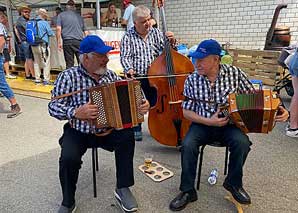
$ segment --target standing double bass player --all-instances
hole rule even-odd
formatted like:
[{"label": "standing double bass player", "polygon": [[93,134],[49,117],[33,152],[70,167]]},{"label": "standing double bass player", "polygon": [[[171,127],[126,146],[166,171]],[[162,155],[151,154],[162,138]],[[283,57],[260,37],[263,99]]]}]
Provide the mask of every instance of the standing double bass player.
[{"label": "standing double bass player", "polygon": [[[120,55],[120,59],[121,63],[124,68],[124,72],[126,77],[147,76],[149,68],[151,64],[160,54],[164,48],[165,40],[167,40],[171,43],[172,47],[175,47],[175,43],[176,41],[172,32],[166,32],[165,35],[158,29],[151,26],[150,21],[151,16],[150,13],[150,9],[142,5],[135,7],[133,13],[133,17],[134,27],[128,30],[121,40]],[[142,88],[146,96],[150,103],[151,107],[155,105],[156,101],[156,91],[154,88],[150,87],[148,78],[140,79]],[[137,141],[141,141],[142,137],[141,124],[134,129],[135,139]]]}]

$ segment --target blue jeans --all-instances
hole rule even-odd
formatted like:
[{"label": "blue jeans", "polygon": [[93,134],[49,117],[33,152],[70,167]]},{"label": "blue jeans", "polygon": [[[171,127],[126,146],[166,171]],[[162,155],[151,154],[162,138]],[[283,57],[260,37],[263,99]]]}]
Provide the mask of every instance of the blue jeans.
[{"label": "blue jeans", "polygon": [[197,165],[199,153],[199,147],[212,141],[222,141],[223,143],[228,145],[230,153],[229,160],[228,170],[228,174],[225,181],[230,184],[234,186],[238,187],[242,186],[243,166],[250,150],[251,143],[249,140],[248,136],[243,133],[240,129],[233,125],[229,125],[222,127],[215,127],[207,126],[200,124],[192,123],[187,134],[184,139],[182,143],[181,154],[181,162],[182,170],[180,188],[181,192],[186,192],[194,189],[194,185],[197,171]]},{"label": "blue jeans", "polygon": [[6,80],[5,75],[3,68],[3,56],[0,56],[0,92],[8,99],[10,99],[14,97],[14,93],[13,92],[9,86]]}]

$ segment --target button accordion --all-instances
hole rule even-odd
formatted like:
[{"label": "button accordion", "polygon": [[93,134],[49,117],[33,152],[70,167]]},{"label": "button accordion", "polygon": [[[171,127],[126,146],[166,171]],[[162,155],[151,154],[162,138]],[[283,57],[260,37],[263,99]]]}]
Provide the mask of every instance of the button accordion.
[{"label": "button accordion", "polygon": [[116,129],[120,129],[129,128],[136,126],[140,123],[144,121],[144,116],[138,112],[138,108],[142,103],[143,96],[140,84],[140,82],[135,80],[123,80],[95,87],[89,88],[89,93],[92,104],[96,104],[99,108],[99,116],[91,122],[98,128],[107,128],[111,127]]},{"label": "button accordion", "polygon": [[239,94],[233,93],[229,95],[228,100],[228,112],[229,116],[234,123],[238,127],[245,133],[267,133],[272,130],[275,124],[275,119],[279,106],[281,102],[277,94],[269,89],[263,89],[250,94]]}]

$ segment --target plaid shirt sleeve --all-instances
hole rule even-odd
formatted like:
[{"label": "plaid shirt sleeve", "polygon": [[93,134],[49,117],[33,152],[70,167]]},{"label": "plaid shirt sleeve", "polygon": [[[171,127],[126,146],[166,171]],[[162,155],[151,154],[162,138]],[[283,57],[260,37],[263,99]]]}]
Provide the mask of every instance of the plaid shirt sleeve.
[{"label": "plaid shirt sleeve", "polygon": [[193,100],[191,99],[195,99],[194,92],[194,87],[193,82],[191,76],[193,75],[190,75],[186,80],[184,86],[184,90],[183,94],[185,98],[185,99],[182,103],[182,108],[188,110],[195,111],[196,107],[196,102]]},{"label": "plaid shirt sleeve", "polygon": [[240,69],[238,68],[239,84],[239,89],[241,93],[249,93],[254,91],[255,90],[252,83],[250,81],[247,76],[245,72],[244,72]]},{"label": "plaid shirt sleeve", "polygon": [[133,69],[132,54],[131,46],[130,42],[131,42],[129,37],[128,34],[125,34],[122,39],[121,41],[120,50],[120,61],[122,66],[123,66],[125,74],[129,69]]},{"label": "plaid shirt sleeve", "polygon": [[[60,120],[69,120],[73,118],[74,118],[75,108],[69,104],[71,97],[71,96],[67,97],[66,97],[58,99],[52,99],[48,105],[48,110],[50,115]],[[52,93],[52,98],[61,95],[66,94],[72,92],[72,82],[69,75],[67,73],[63,72],[61,73],[60,73],[55,83],[55,85],[51,93]]]}]

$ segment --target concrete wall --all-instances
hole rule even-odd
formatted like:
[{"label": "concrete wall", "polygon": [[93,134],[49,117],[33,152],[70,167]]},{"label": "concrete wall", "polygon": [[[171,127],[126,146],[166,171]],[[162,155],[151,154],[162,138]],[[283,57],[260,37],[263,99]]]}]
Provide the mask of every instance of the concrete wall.
[{"label": "concrete wall", "polygon": [[[232,43],[232,48],[259,49],[263,49],[265,42],[267,32],[271,24],[274,12],[277,5],[281,3],[287,3],[288,7],[281,10],[280,14],[278,18],[277,25],[284,25],[290,27],[292,37],[290,42],[295,44],[298,40],[298,0],[233,0],[166,0],[165,10],[168,30],[173,31],[178,39],[183,43],[187,43],[189,47],[198,43],[201,39],[213,38],[222,43],[228,42]],[[151,1],[145,0],[134,1],[134,5],[144,4],[151,8]]]}]

